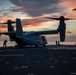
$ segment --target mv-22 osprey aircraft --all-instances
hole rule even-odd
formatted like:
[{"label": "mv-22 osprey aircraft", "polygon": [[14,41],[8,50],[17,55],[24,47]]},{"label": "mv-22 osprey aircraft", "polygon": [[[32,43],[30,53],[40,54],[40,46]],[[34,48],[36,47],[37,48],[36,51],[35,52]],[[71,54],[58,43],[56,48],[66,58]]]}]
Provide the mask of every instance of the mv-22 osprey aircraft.
[{"label": "mv-22 osprey aircraft", "polygon": [[22,28],[21,21],[20,19],[16,19],[16,28],[16,32],[14,29],[12,25],[10,24],[15,23],[15,22],[13,22],[10,20],[6,21],[8,22],[2,23],[0,24],[8,24],[8,32],[1,32],[0,35],[5,34],[3,35],[8,35],[10,39],[10,41],[15,41],[19,47],[23,47],[27,45],[34,45],[36,47],[41,46],[39,45],[45,46],[47,43],[47,41],[44,35],[43,37],[42,35],[53,34],[58,34],[59,32],[60,36],[60,41],[63,42],[65,41],[66,25],[64,21],[67,20],[72,20],[68,18],[64,18],[64,16],[59,17],[61,18],[56,18],[46,17],[44,18],[50,19],[59,20],[60,22],[57,30],[41,31],[34,32],[36,31],[32,32],[23,32]]}]

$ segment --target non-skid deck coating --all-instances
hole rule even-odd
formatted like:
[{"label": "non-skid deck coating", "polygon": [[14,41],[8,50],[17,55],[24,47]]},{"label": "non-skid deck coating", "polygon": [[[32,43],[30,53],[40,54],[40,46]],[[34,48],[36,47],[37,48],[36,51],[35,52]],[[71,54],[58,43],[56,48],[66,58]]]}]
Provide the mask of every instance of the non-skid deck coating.
[{"label": "non-skid deck coating", "polygon": [[55,47],[57,46],[53,47],[49,46],[44,48],[43,47],[39,48],[34,48],[30,47],[32,48],[16,49],[4,49],[0,50],[0,75],[76,75],[76,48],[74,47],[62,47],[64,46]]}]

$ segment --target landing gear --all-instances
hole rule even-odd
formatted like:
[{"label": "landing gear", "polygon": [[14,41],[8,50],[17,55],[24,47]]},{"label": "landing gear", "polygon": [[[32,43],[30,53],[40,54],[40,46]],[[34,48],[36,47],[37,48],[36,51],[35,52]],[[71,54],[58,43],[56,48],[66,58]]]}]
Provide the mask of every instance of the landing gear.
[{"label": "landing gear", "polygon": [[39,45],[35,45],[35,48],[39,47],[37,46]]},{"label": "landing gear", "polygon": [[40,47],[46,47],[46,44],[42,44],[44,45],[35,45],[35,48]]},{"label": "landing gear", "polygon": [[43,47],[47,46],[45,45],[44,43]]},{"label": "landing gear", "polygon": [[15,45],[16,48],[23,48],[25,46],[19,45]]}]

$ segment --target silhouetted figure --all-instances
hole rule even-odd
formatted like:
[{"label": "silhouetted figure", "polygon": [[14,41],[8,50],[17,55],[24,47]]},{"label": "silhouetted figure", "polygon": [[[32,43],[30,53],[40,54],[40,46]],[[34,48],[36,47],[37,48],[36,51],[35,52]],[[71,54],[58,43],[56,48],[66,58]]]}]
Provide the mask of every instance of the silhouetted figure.
[{"label": "silhouetted figure", "polygon": [[56,42],[56,47],[57,45],[57,40]]},{"label": "silhouetted figure", "polygon": [[58,46],[60,46],[60,41],[58,41]]},{"label": "silhouetted figure", "polygon": [[4,40],[3,47],[6,47],[7,45],[6,46],[7,40]]},{"label": "silhouetted figure", "polygon": [[76,47],[76,42],[75,45]]}]

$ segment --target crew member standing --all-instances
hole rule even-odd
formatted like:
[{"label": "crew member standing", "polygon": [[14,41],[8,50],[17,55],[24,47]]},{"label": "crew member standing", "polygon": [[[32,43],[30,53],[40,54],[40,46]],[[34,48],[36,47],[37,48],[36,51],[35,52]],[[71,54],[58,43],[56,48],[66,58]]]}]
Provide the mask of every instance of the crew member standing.
[{"label": "crew member standing", "polygon": [[3,47],[7,47],[6,42],[7,44],[7,40],[4,40]]}]

